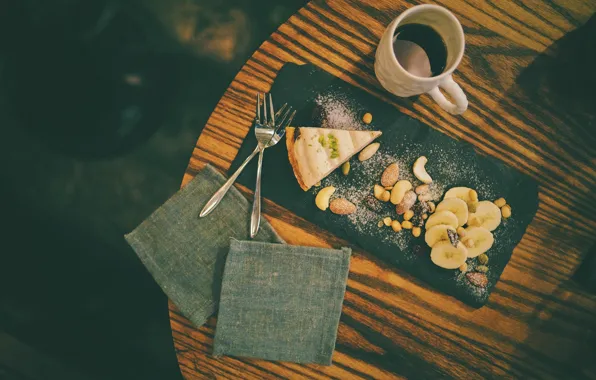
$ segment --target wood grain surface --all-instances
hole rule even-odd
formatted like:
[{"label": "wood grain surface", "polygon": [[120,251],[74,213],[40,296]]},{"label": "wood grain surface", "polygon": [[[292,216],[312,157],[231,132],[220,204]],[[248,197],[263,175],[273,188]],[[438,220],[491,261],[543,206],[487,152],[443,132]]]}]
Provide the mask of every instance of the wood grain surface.
[{"label": "wood grain surface", "polygon": [[[207,162],[226,172],[249,129],[254,115],[255,92],[268,90],[284,62],[312,63],[394,105],[401,111],[451,136],[472,143],[480,151],[500,159],[535,178],[541,186],[539,211],[512,257],[486,307],[476,310],[442,294],[357,248],[353,254],[347,288],[332,366],[300,365],[243,358],[211,357],[215,318],[197,329],[170,303],[171,325],[181,371],[187,379],[218,378],[341,378],[509,378],[596,378],[596,296],[581,289],[570,279],[586,254],[594,248],[596,225],[596,142],[593,89],[582,89],[582,75],[591,74],[582,61],[582,53],[596,36],[586,23],[596,10],[596,2],[577,0],[447,0],[435,2],[450,9],[460,19],[466,34],[466,54],[454,77],[467,94],[471,107],[461,116],[447,115],[426,94],[415,99],[399,99],[383,90],[374,76],[374,51],[387,23],[418,1],[344,0],[314,0],[283,24],[254,54],[231,84],[211,116],[195,147],[183,183],[187,183]],[[263,214],[289,244],[335,247],[348,244],[266,200]]]}]

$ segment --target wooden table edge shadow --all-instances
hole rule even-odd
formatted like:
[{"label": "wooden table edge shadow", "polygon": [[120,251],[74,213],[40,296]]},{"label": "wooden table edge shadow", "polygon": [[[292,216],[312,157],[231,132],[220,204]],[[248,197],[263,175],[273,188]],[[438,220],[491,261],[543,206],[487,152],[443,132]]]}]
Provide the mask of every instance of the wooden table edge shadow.
[{"label": "wooden table edge shadow", "polygon": [[[528,94],[516,81],[522,74],[535,71],[534,61],[540,61],[568,33],[583,25],[596,10],[596,5],[577,0],[560,3],[538,0],[531,6],[518,2],[488,3],[471,0],[447,0],[435,2],[448,8],[460,19],[466,34],[466,54],[454,77],[469,97],[471,107],[461,116],[448,115],[426,96],[413,100],[395,98],[381,88],[373,73],[375,47],[389,21],[418,1],[385,1],[313,0],[294,15],[264,42],[242,68],[215,108],[197,142],[181,185],[187,184],[207,162],[226,173],[251,125],[254,114],[254,93],[268,91],[284,62],[309,62],[397,107],[401,111],[448,135],[473,144],[478,151],[495,157],[535,178],[540,184],[540,206],[537,214],[517,248],[486,306],[476,311],[356,248],[353,257],[332,366],[304,365],[231,357],[211,357],[216,317],[203,326],[195,328],[170,301],[169,308],[174,342],[180,368],[185,378],[326,378],[503,377],[576,378],[595,377],[596,297],[575,286],[569,279],[594,241],[596,202],[590,195],[596,188],[595,157],[590,138],[582,128],[583,115],[557,111],[549,102],[549,93]],[[324,247],[350,245],[265,199],[263,214],[288,243]],[[252,193],[241,185],[237,187],[250,197]]]}]

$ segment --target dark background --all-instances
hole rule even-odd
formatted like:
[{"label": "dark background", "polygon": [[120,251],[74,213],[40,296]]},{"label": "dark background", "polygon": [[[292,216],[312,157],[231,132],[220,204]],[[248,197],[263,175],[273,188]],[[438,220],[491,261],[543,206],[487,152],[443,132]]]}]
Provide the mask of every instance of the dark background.
[{"label": "dark background", "polygon": [[106,378],[113,379],[180,379],[172,342],[166,298],[122,238],[178,189],[193,147],[214,106],[246,59],[274,30],[307,1],[302,0],[224,1],[196,0],[94,1],[74,0],[19,0],[0,4],[0,190],[2,226],[0,236],[0,379]]},{"label": "dark background", "polygon": [[[166,298],[122,238],[178,189],[189,157],[208,116],[242,64],[276,27],[307,2],[303,0],[86,0],[18,0],[0,2],[0,342],[0,379],[180,379],[171,337]],[[566,121],[572,130],[586,131],[591,143],[595,135],[596,21],[594,16],[587,24],[556,42],[523,71],[507,97],[527,106],[539,106]]]}]

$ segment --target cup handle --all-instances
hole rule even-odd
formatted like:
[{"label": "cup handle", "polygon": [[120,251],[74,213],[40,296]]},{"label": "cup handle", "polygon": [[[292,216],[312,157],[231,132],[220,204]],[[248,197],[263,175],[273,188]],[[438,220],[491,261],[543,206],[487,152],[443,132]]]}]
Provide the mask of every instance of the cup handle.
[{"label": "cup handle", "polygon": [[[468,101],[466,95],[457,83],[453,80],[451,75],[449,75],[436,87],[430,90],[428,93],[438,104],[442,108],[448,112],[455,115],[463,113],[468,107]],[[442,87],[452,98],[455,102],[455,105],[447,99],[440,90]]]}]

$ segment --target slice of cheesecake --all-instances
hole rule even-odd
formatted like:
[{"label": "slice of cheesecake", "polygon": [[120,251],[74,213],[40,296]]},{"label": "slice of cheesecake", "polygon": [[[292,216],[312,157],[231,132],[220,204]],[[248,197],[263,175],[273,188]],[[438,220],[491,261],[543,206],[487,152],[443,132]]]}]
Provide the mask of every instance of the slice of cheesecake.
[{"label": "slice of cheesecake", "polygon": [[286,143],[290,162],[300,187],[306,191],[315,184],[320,181],[382,134],[380,131],[364,131],[342,130],[322,128],[292,127],[286,127]]}]

